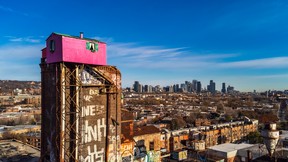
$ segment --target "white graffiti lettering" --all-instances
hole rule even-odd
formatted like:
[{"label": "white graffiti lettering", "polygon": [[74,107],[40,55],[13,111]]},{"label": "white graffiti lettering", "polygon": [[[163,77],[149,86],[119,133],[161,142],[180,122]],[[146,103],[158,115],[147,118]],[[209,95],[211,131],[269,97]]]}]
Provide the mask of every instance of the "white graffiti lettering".
[{"label": "white graffiti lettering", "polygon": [[105,109],[104,105],[90,105],[88,106],[84,106],[80,109],[82,109],[81,117],[89,116],[93,116],[103,114],[106,112],[104,111]]},{"label": "white graffiti lettering", "polygon": [[88,120],[86,120],[84,121],[84,125],[82,127],[85,131],[84,135],[82,135],[82,142],[86,143],[94,141],[102,141],[100,140],[104,137],[106,137],[106,127],[105,120],[103,117],[100,121],[100,119],[97,120],[97,125],[91,126],[89,124]]},{"label": "white graffiti lettering", "polygon": [[94,90],[90,89],[89,91],[89,95],[99,95],[99,90],[98,89]]},{"label": "white graffiti lettering", "polygon": [[111,142],[115,142],[116,140],[120,140],[120,136],[118,135],[116,136],[108,136],[109,141]]},{"label": "white graffiti lettering", "polygon": [[91,147],[92,146],[88,146],[87,148],[88,152],[88,156],[85,158],[83,158],[83,156],[80,157],[81,161],[86,162],[103,162],[104,160],[104,148],[100,149],[98,152],[97,147],[95,144],[92,152]]},{"label": "white graffiti lettering", "polygon": [[90,100],[94,97],[88,95],[84,95],[83,98],[85,101],[90,102],[92,101]]},{"label": "white graffiti lettering", "polygon": [[114,125],[110,125],[109,128],[110,126],[111,133],[115,133],[115,129],[116,129]]}]

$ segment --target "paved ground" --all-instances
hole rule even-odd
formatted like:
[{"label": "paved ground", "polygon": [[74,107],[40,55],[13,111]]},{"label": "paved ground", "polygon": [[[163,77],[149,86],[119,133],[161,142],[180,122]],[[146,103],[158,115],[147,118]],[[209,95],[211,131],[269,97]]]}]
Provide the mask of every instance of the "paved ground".
[{"label": "paved ground", "polygon": [[25,145],[19,142],[13,141],[0,141],[0,162],[37,162],[39,159],[40,155],[40,151],[37,149],[35,149],[27,145]]}]

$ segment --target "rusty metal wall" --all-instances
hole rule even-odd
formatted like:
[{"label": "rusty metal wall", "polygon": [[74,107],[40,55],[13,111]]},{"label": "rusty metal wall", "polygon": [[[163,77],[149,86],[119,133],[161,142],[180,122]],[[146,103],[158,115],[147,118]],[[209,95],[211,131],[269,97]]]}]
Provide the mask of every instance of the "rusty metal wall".
[{"label": "rusty metal wall", "polygon": [[41,157],[42,161],[68,161],[83,161],[87,162],[106,161],[119,161],[120,157],[120,138],[121,130],[120,126],[121,120],[121,75],[118,69],[112,66],[95,66],[90,65],[66,63],[48,64],[42,61],[41,65],[42,77],[42,116]]}]

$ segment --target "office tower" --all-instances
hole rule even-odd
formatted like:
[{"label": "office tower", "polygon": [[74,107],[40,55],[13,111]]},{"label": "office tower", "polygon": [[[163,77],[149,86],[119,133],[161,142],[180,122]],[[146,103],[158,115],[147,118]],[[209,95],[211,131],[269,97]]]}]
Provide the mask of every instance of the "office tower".
[{"label": "office tower", "polygon": [[188,92],[190,92],[190,84],[192,84],[188,81],[185,81],[186,88],[185,86],[186,89],[184,89]]},{"label": "office tower", "polygon": [[187,92],[187,85],[185,84],[181,84],[180,86],[182,90],[182,92]]},{"label": "office tower", "polygon": [[180,87],[179,84],[176,84],[175,86],[176,88],[175,89],[176,91],[174,92],[179,92]]},{"label": "office tower", "polygon": [[163,87],[163,91],[165,92],[169,92],[169,86],[165,86],[167,87]]},{"label": "office tower", "polygon": [[120,140],[121,128],[119,124],[121,121],[121,76],[120,71],[113,66],[106,65],[106,44],[96,40],[83,38],[83,34],[78,37],[60,34],[56,33],[52,33],[46,40],[46,46],[42,51],[41,66],[41,82],[42,94],[41,101],[42,106],[41,127],[41,161],[58,162],[99,161],[119,161],[121,141]]},{"label": "office tower", "polygon": [[226,93],[226,87],[225,83],[222,83],[222,87],[221,91],[222,93]]},{"label": "office tower", "polygon": [[228,85],[227,89],[227,93],[233,93],[234,91],[234,87],[229,85]]},{"label": "office tower", "polygon": [[210,80],[210,84],[207,86],[207,90],[213,94],[216,92],[216,86],[215,82],[212,81],[214,80]]},{"label": "office tower", "polygon": [[188,92],[193,92],[193,87],[192,83],[190,83],[187,88],[188,88]]},{"label": "office tower", "polygon": [[163,89],[162,89],[160,85],[156,85],[155,88],[155,92],[162,92],[162,90],[163,92],[164,86]]},{"label": "office tower", "polygon": [[177,86],[174,84],[173,87],[173,92],[178,92]]},{"label": "office tower", "polygon": [[169,86],[168,91],[171,92],[175,92],[173,90],[173,86],[171,86],[173,85]]},{"label": "office tower", "polygon": [[196,89],[197,93],[200,93],[202,89],[201,82],[199,81],[197,81],[197,91]]},{"label": "office tower", "polygon": [[148,88],[148,93],[152,93],[153,91],[153,86],[149,85]]},{"label": "office tower", "polygon": [[135,81],[133,86],[134,88],[132,89],[136,92],[139,92],[139,88],[140,86],[139,81]]},{"label": "office tower", "polygon": [[207,91],[211,92],[211,90],[210,85],[207,85]]},{"label": "office tower", "polygon": [[197,80],[193,80],[192,83],[193,87],[193,91],[195,91],[196,93],[197,89]]},{"label": "office tower", "polygon": [[143,92],[148,92],[148,85],[144,85]]},{"label": "office tower", "polygon": [[139,84],[138,89],[139,90],[136,92],[141,93],[143,92],[143,88],[142,84]]},{"label": "office tower", "polygon": [[191,82],[187,81],[185,81],[186,87],[187,92],[192,92],[193,91],[193,87]]}]

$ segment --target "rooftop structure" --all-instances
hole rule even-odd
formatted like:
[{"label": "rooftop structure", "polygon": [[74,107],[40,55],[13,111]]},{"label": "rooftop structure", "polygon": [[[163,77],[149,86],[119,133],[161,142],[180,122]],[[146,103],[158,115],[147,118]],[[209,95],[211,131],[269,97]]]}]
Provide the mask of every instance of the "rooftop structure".
[{"label": "rooftop structure", "polygon": [[43,56],[41,57],[45,57],[47,58],[47,62],[48,64],[53,63],[66,62],[79,63],[97,65],[106,65],[106,44],[95,39],[91,39],[85,38],[83,37],[83,33],[80,34],[80,37],[77,37],[64,34],[57,33],[53,33],[47,38],[46,43],[46,48],[43,49]]},{"label": "rooftop structure", "polygon": [[236,160],[237,156],[239,157],[240,155],[240,159],[241,161],[243,157],[244,159],[244,161],[246,161],[245,159],[252,158],[247,156],[249,156],[249,153],[247,153],[247,148],[248,150],[254,146],[250,144],[237,144],[227,143],[225,144],[217,145],[210,147],[208,151],[207,152],[208,156],[208,160],[222,160],[226,159],[228,161],[232,161]]}]

